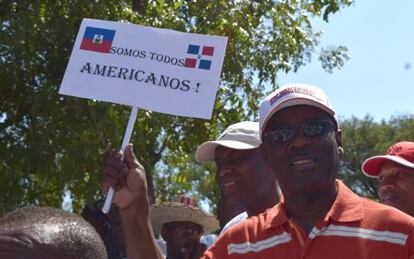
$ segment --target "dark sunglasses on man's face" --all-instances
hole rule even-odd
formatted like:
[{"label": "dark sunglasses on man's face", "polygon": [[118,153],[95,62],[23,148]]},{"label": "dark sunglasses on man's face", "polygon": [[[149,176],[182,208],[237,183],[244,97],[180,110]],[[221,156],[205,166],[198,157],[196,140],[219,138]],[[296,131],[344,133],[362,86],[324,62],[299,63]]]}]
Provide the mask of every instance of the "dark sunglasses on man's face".
[{"label": "dark sunglasses on man's face", "polygon": [[330,120],[309,120],[302,122],[299,126],[289,125],[282,125],[276,128],[270,130],[264,134],[264,137],[270,140],[275,143],[282,143],[287,141],[293,138],[297,133],[297,129],[300,128],[301,132],[305,135],[311,137],[316,137],[321,136],[336,129],[335,124]]}]

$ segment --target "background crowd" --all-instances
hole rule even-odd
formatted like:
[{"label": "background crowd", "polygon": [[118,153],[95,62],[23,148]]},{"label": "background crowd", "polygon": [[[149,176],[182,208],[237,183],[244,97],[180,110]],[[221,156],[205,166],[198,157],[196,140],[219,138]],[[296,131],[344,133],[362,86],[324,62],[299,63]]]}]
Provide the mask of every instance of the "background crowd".
[{"label": "background crowd", "polygon": [[414,194],[414,142],[402,141],[390,146],[383,155],[374,156],[364,161],[361,168],[366,176],[377,178],[380,201],[388,206],[358,196],[337,179],[339,157],[344,154],[341,129],[329,100],[320,88],[302,84],[290,84],[274,91],[260,103],[260,122],[242,122],[231,125],[214,140],[200,144],[195,155],[199,162],[215,162],[217,169],[215,176],[221,195],[218,213],[220,220],[199,208],[196,200],[191,197],[182,197],[175,201],[150,206],[145,170],[134,154],[132,144],[128,145],[124,152],[115,150],[105,160],[102,172],[102,189],[105,194],[111,185],[115,190],[112,210],[106,215],[101,212],[102,201],[95,202],[92,207],[85,207],[82,215],[91,225],[73,214],[54,209],[41,207],[29,207],[13,211],[0,218],[0,256],[7,258],[37,258],[60,255],[66,258],[104,258],[106,253],[109,258],[250,258],[254,257],[265,258],[300,258],[305,255],[309,258],[381,258],[414,258]]}]

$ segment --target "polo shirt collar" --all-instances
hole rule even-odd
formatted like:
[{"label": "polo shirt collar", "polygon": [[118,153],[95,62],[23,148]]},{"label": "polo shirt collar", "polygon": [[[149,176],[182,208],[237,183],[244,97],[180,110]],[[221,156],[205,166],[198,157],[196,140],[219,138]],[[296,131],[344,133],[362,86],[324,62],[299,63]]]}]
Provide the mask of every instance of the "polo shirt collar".
[{"label": "polo shirt collar", "polygon": [[[333,204],[325,217],[325,221],[329,221],[329,219],[338,222],[351,222],[358,221],[362,220],[363,216],[363,208],[361,198],[350,190],[341,180],[336,180],[338,190],[337,195]],[[289,219],[287,215],[284,202],[280,202],[271,209],[267,210],[265,214],[265,229],[280,226],[287,222]]]},{"label": "polo shirt collar", "polygon": [[281,201],[271,209],[266,211],[265,224],[264,228],[266,229],[268,228],[277,227],[282,225],[288,221],[288,218],[283,201]]},{"label": "polo shirt collar", "polygon": [[338,191],[337,196],[334,203],[330,209],[327,214],[327,219],[331,219],[337,222],[351,222],[358,221],[362,220],[363,216],[363,207],[361,198],[350,190],[341,180],[336,180]]}]

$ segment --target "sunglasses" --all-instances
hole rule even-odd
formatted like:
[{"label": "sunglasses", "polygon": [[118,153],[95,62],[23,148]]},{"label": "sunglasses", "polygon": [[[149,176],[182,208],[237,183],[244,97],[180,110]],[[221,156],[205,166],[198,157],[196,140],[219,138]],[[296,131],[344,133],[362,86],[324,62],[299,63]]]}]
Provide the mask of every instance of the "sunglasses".
[{"label": "sunglasses", "polygon": [[170,222],[172,223],[167,223],[163,225],[164,228],[169,229],[174,231],[178,234],[185,235],[190,235],[194,234],[198,235],[202,235],[203,231],[203,227],[197,224],[181,222]]},{"label": "sunglasses", "polygon": [[267,132],[263,136],[268,139],[274,143],[282,143],[287,141],[291,139],[298,134],[297,129],[299,128],[303,135],[310,137],[316,137],[321,136],[332,131],[336,129],[336,125],[330,120],[309,120],[302,122],[299,126],[289,125],[283,125]]}]

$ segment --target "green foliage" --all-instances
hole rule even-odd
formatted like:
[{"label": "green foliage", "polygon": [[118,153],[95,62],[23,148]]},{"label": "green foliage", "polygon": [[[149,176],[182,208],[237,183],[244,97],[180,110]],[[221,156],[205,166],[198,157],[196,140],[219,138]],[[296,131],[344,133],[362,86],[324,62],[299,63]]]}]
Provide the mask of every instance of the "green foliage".
[{"label": "green foliage", "polygon": [[346,47],[342,46],[337,47],[331,46],[330,47],[321,49],[321,53],[319,57],[319,59],[322,63],[322,67],[327,71],[331,73],[332,73],[335,68],[344,66],[343,65],[345,60],[349,60],[351,58],[348,53],[347,54],[348,50]]},{"label": "green foliage", "polygon": [[375,122],[372,117],[367,116],[363,119],[352,118],[340,122],[342,131],[344,151],[344,156],[341,163],[340,176],[353,190],[362,195],[371,198],[378,199],[376,188],[376,180],[363,175],[361,168],[363,161],[371,156],[383,154],[390,145],[399,141],[414,141],[414,115],[401,115],[391,118],[389,121]]},{"label": "green foliage", "polygon": [[[75,211],[79,211],[86,202],[90,202],[99,196],[99,177],[103,155],[110,147],[119,147],[128,118],[129,108],[70,97],[59,96],[58,91],[81,20],[85,17],[121,21],[198,33],[224,35],[229,38],[219,91],[216,100],[213,117],[210,121],[182,118],[140,111],[132,140],[139,158],[146,168],[151,200],[168,198],[179,192],[203,193],[202,198],[215,202],[218,188],[214,185],[214,168],[210,165],[201,167],[195,163],[193,155],[198,144],[214,137],[224,128],[230,124],[247,118],[254,119],[259,101],[264,93],[264,86],[269,83],[275,85],[277,71],[295,71],[307,62],[317,47],[320,33],[311,26],[310,19],[316,16],[328,20],[329,15],[350,4],[349,0],[332,0],[238,1],[208,0],[188,1],[140,0],[129,1],[65,0],[20,1],[5,0],[0,2],[0,188],[2,192],[0,199],[0,214],[19,206],[30,204],[60,206],[64,190],[70,191]],[[335,61],[334,67],[343,64],[336,59],[330,59]],[[331,62],[325,58],[322,62]]]}]

